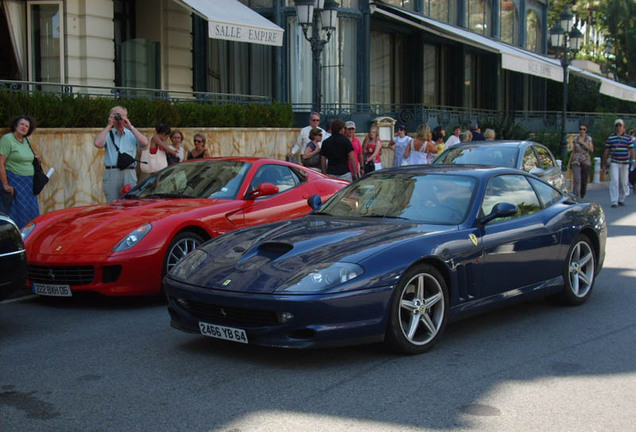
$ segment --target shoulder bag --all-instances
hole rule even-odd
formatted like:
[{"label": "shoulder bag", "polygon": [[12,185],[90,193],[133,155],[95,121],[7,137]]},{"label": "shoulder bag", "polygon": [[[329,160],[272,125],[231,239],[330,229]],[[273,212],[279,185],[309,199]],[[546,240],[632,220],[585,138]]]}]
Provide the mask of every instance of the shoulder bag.
[{"label": "shoulder bag", "polygon": [[35,195],[39,195],[43,189],[45,185],[49,182],[49,179],[44,172],[40,161],[36,158],[28,138],[25,138],[31,150],[34,155],[33,164],[34,169],[33,182],[33,192]]},{"label": "shoulder bag", "polygon": [[112,130],[110,130],[109,133],[113,144],[118,154],[117,159],[117,163],[116,165],[118,169],[123,170],[127,169],[131,164],[135,162],[135,159],[131,156],[129,154],[120,152],[119,148],[116,144]]},{"label": "shoulder bag", "polygon": [[[321,168],[321,156],[320,152],[319,152],[307,159],[301,156],[302,160],[302,164],[307,167]],[[310,147],[312,151],[316,149],[315,145],[315,143],[313,148]],[[306,147],[313,143],[314,142],[309,142]]]},{"label": "shoulder bag", "polygon": [[142,150],[140,160],[140,168],[141,172],[149,174],[155,173],[167,167],[168,165],[167,159],[163,153],[160,153],[160,149],[158,147],[156,153],[153,155],[147,147],[146,149]]}]

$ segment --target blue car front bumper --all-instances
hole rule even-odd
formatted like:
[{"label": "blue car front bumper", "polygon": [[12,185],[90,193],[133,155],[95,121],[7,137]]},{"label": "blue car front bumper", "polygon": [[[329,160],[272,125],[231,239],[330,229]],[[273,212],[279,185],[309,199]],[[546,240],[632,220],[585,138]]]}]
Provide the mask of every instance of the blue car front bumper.
[{"label": "blue car front bumper", "polygon": [[324,347],[378,342],[384,339],[393,290],[393,286],[331,294],[292,295],[239,293],[192,286],[167,277],[163,282],[169,301],[169,310],[173,327],[186,332],[201,334],[199,326],[201,322],[245,330],[249,344],[293,348]]}]

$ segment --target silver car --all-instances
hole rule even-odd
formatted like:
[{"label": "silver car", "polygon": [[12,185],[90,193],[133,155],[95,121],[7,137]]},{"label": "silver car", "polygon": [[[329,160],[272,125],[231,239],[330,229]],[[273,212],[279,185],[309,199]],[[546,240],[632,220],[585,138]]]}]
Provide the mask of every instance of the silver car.
[{"label": "silver car", "polygon": [[564,174],[557,164],[554,157],[548,148],[541,144],[530,141],[478,141],[457,144],[445,150],[434,160],[433,164],[476,164],[509,167],[523,170],[539,177],[559,190],[566,192]]}]

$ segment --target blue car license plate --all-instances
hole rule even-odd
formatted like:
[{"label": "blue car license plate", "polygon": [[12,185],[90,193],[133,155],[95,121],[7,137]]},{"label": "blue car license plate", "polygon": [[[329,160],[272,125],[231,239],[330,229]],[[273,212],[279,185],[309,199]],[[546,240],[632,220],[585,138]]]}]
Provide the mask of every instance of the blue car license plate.
[{"label": "blue car license plate", "polygon": [[242,343],[248,343],[247,336],[245,330],[236,328],[222,326],[203,322],[199,322],[199,326],[201,334],[205,336],[231,341]]}]

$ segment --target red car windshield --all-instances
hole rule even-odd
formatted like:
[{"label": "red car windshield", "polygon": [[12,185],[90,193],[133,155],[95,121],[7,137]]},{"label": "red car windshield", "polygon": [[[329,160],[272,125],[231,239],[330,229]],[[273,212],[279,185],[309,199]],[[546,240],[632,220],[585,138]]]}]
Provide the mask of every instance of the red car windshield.
[{"label": "red car windshield", "polygon": [[244,162],[229,160],[204,160],[173,165],[153,175],[126,194],[123,198],[127,199],[142,198],[200,198],[235,199],[245,176],[252,164]]}]

